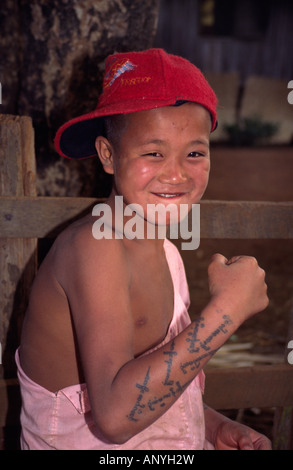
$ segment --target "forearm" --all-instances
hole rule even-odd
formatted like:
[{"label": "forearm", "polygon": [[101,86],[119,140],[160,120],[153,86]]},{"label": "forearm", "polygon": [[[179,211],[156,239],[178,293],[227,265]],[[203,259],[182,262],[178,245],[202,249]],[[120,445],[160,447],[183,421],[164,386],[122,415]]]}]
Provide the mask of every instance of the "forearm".
[{"label": "forearm", "polygon": [[[126,363],[117,373],[105,400],[103,409],[107,415],[111,414],[113,421],[112,425],[118,434],[125,435],[126,440],[147,427],[164,413],[178,398],[190,383],[218,349],[223,345],[239,325],[232,321],[231,317],[220,309],[214,303],[210,303],[202,313],[200,317],[174,339],[154,352]],[[107,420],[107,425],[111,428],[111,424]]]}]

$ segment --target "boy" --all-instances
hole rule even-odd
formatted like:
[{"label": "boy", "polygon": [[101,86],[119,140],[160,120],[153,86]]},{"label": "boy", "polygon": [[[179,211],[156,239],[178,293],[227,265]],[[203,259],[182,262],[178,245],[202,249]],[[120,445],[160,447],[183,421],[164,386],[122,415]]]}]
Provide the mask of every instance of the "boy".
[{"label": "boy", "polygon": [[116,227],[117,197],[123,197],[123,209],[134,203],[140,209],[144,227],[158,224],[157,218],[148,221],[147,208],[153,204],[166,208],[170,203],[178,209],[184,205],[190,210],[201,198],[207,185],[210,165],[209,152],[209,133],[216,128],[216,97],[198,69],[184,59],[170,55],[159,49],[152,49],[147,51],[115,54],[107,59],[102,96],[95,111],[70,121],[58,131],[55,142],[58,153],[69,158],[89,157],[97,153],[106,172],[113,175],[113,188],[107,203],[112,215],[107,219],[104,237],[94,236],[94,222],[99,222],[101,214],[87,216],[71,226],[59,236],[40,268],[32,289],[20,349],[16,356],[23,398],[22,419],[22,449],[270,449],[270,443],[266,438],[246,427],[231,421],[203,405],[204,375],[201,369],[216,351],[246,319],[265,308],[268,302],[263,271],[254,259],[240,256],[229,260],[219,254],[214,256],[209,267],[209,277],[211,300],[195,322],[190,322],[188,314],[189,298],[182,260],[172,242],[159,238],[133,237],[125,228],[130,219],[129,212],[123,211],[122,231]]}]

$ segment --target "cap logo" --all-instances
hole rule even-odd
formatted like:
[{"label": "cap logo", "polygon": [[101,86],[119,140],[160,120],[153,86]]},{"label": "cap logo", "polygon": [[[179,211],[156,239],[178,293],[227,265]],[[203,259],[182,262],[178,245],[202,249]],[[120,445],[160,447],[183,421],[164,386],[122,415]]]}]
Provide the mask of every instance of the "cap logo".
[{"label": "cap logo", "polygon": [[110,69],[105,75],[105,77],[103,87],[104,90],[113,85],[113,84],[117,78],[126,72],[132,70],[137,67],[128,59],[126,59],[122,61],[119,61],[113,64]]},{"label": "cap logo", "polygon": [[145,83],[148,83],[151,79],[151,77],[149,76],[144,76],[142,77],[137,77],[129,79],[127,78],[124,79],[123,77],[121,80],[121,85],[128,86],[137,85]]}]

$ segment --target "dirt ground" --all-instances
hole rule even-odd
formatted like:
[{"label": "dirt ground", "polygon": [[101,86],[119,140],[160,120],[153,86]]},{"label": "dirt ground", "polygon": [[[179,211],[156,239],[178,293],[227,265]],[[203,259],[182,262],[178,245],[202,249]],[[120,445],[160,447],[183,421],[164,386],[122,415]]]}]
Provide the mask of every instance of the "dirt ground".
[{"label": "dirt ground", "polygon": [[[233,337],[232,341],[252,344],[251,353],[260,354],[270,362],[270,356],[279,354],[280,360],[288,354],[287,350],[290,312],[293,307],[293,240],[222,240],[201,240],[200,247],[192,256],[186,251],[182,252],[190,288],[191,302],[191,316],[196,315],[208,301],[209,297],[207,278],[207,269],[211,255],[216,252],[220,252],[228,258],[234,255],[241,254],[255,256],[261,266],[265,269],[270,303],[267,309],[242,325]],[[204,199],[262,201],[293,201],[293,147],[271,147],[238,149],[219,147],[215,147],[211,153],[211,174],[209,184]],[[240,413],[240,419],[272,437],[272,431],[274,410],[245,410]],[[227,358],[227,362],[233,361],[233,355],[229,354]]]}]

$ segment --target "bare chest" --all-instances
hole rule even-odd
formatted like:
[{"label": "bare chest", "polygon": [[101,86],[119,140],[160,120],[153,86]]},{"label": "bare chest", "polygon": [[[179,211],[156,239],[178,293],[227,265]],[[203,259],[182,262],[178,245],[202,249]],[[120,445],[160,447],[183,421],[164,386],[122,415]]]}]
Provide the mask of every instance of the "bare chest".
[{"label": "bare chest", "polygon": [[132,277],[131,290],[131,307],[133,316],[134,334],[134,349],[135,357],[156,346],[162,342],[166,335],[168,328],[173,316],[174,304],[174,296],[173,285],[169,269],[166,262],[160,263],[153,262],[151,266],[139,266]]}]

